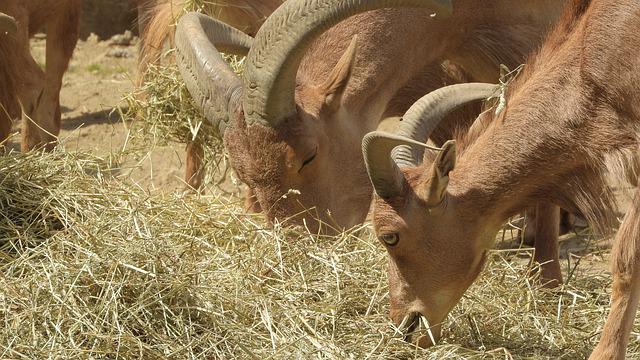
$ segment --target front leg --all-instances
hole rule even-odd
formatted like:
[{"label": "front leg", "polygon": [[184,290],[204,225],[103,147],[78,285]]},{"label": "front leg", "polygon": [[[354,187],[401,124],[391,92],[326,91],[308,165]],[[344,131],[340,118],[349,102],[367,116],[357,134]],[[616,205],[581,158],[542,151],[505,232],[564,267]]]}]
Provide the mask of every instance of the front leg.
[{"label": "front leg", "polygon": [[536,207],[536,215],[533,224],[535,228],[534,256],[533,261],[540,263],[541,277],[545,287],[555,287],[562,284],[562,276],[559,259],[559,246],[558,242],[560,221],[560,207],[549,203],[538,203]]},{"label": "front leg", "polygon": [[47,23],[46,61],[44,79],[39,91],[31,91],[27,103],[30,103],[23,116],[23,149],[27,150],[42,145],[51,148],[55,145],[61,124],[61,116],[59,99],[63,76],[67,69],[78,39],[80,10],[81,4],[79,0],[67,0],[61,2],[53,12]]},{"label": "front leg", "polygon": [[206,173],[206,169],[204,167],[204,150],[201,144],[200,144],[195,141],[188,141],[186,149],[186,161],[185,180],[188,185],[190,190],[198,191],[202,191],[201,187],[202,187]]},{"label": "front leg", "polygon": [[259,203],[254,191],[251,188],[247,187],[247,189],[245,193],[245,197],[244,206],[247,211],[254,213],[261,213],[262,209]]},{"label": "front leg", "polygon": [[640,187],[635,193],[632,205],[623,220],[622,224],[615,237],[612,252],[612,262],[613,284],[611,299],[611,308],[603,329],[600,341],[591,355],[589,360],[621,360],[625,359],[626,348],[634,321],[640,296]]}]

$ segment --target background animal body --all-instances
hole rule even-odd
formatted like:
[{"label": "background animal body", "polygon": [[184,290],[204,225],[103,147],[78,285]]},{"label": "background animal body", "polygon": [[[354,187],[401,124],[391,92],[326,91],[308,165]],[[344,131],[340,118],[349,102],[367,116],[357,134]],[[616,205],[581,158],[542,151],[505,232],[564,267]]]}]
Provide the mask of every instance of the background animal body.
[{"label": "background animal body", "polygon": [[[4,108],[0,112],[0,141],[6,140],[11,128],[12,120],[21,116],[21,106],[23,123],[22,136],[22,149],[26,150],[53,142],[60,130],[60,115],[59,93],[62,83],[62,77],[67,68],[78,38],[78,28],[80,12],[80,0],[29,0],[25,1],[7,0],[0,3],[0,11],[15,17],[19,29],[15,35],[0,34],[0,105]],[[44,72],[29,53],[29,38],[37,31],[46,28],[48,42],[45,68]]]},{"label": "background animal body", "polygon": [[[454,13],[450,18],[432,17],[428,10],[381,10],[355,16],[330,29],[309,47],[297,73],[295,97],[299,111],[296,116],[277,128],[254,126],[245,127],[241,119],[224,135],[231,162],[241,178],[251,189],[250,197],[254,197],[269,219],[287,219],[294,223],[305,223],[314,232],[324,223],[338,230],[356,225],[364,220],[371,200],[371,192],[360,151],[360,140],[365,133],[374,129],[384,118],[401,115],[420,95],[448,83],[466,81],[497,80],[499,64],[503,63],[513,68],[525,60],[526,56],[540,41],[559,13],[563,3],[558,1],[526,2],[514,9],[512,1],[479,2],[462,0],[453,2]],[[322,87],[332,76],[335,66],[355,34],[358,38],[354,64],[336,109],[332,110],[323,105]],[[455,128],[464,128],[470,121],[459,113],[450,117],[435,138],[445,138]],[[285,169],[286,158],[301,165],[312,152],[317,148],[317,157],[305,168]],[[300,194],[282,196],[295,188]],[[443,60],[449,60],[443,70]]]},{"label": "background animal body", "polygon": [[[7,138],[11,130],[13,120],[22,116],[22,149],[27,150],[47,144],[49,148],[53,145],[60,130],[60,117],[59,93],[62,85],[62,78],[67,68],[78,38],[78,29],[81,10],[81,0],[43,1],[30,0],[24,1],[8,0],[0,4],[0,11],[15,17],[19,31],[13,35],[0,34],[0,103],[4,109],[0,113],[0,142]],[[157,61],[165,40],[170,37],[175,18],[184,8],[186,1],[152,0],[136,0],[139,12],[139,25],[141,30],[145,32],[140,63],[141,71],[150,62]],[[255,32],[261,23],[280,1],[237,1],[218,1],[209,5],[205,8],[211,15],[249,32]],[[36,32],[46,30],[48,44],[44,71],[32,57],[29,50],[29,40]]]},{"label": "background animal body", "polygon": [[[142,77],[148,64],[159,61],[163,51],[167,50],[167,46],[172,46],[176,23],[187,7],[188,0],[138,0],[138,7],[140,31],[142,41],[140,59],[140,73]],[[202,12],[254,37],[264,20],[285,0],[221,0],[219,1],[205,2],[202,6]]]},{"label": "background animal body", "polygon": [[[478,119],[477,130],[459,138],[458,152],[428,157],[420,167],[404,169],[406,183],[399,196],[376,200],[374,221],[378,234],[384,239],[395,233],[400,239],[397,245],[389,247],[392,315],[397,323],[405,316],[418,313],[426,316],[431,324],[439,324],[476,277],[500,227],[507,218],[534,201],[547,201],[580,211],[604,232],[616,226],[616,207],[612,191],[604,178],[609,171],[623,179],[628,177],[629,166],[637,155],[640,117],[639,56],[640,5],[633,0],[574,0],[538,54],[530,59],[523,74],[509,87],[506,109],[498,115],[488,113]],[[615,238],[613,257],[614,286],[610,313],[603,330],[600,342],[590,359],[623,359],[640,292],[637,280],[640,267],[637,192],[634,203]],[[427,196],[432,193],[430,185],[444,181],[446,191],[441,193],[438,205],[426,203]],[[423,345],[429,344],[429,338],[416,339]],[[467,226],[452,231],[461,222]]]}]

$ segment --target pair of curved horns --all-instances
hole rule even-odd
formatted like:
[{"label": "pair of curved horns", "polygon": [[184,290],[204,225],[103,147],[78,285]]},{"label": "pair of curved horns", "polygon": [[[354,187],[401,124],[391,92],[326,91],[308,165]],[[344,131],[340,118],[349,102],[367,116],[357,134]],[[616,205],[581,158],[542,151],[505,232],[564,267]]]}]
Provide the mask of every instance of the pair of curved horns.
[{"label": "pair of curved horns", "polygon": [[0,12],[0,33],[4,33],[13,34],[17,32],[17,26],[16,22],[14,18],[6,14]]},{"label": "pair of curved horns", "polygon": [[427,94],[416,102],[405,114],[396,135],[377,131],[369,133],[363,138],[363,153],[368,174],[377,194],[383,198],[387,198],[401,194],[404,179],[399,167],[415,167],[422,162],[424,148],[432,148],[419,141],[426,141],[444,117],[453,110],[469,102],[489,98],[498,94],[499,85],[480,83],[463,83],[444,87]]},{"label": "pair of curved horns", "polygon": [[244,85],[222,59],[218,50],[223,50],[223,45],[231,45],[243,41],[239,31],[217,21],[198,14],[187,14],[181,19],[176,34],[176,46],[178,50],[178,63],[189,90],[206,117],[217,125],[221,135],[229,121],[229,115],[242,106],[247,124],[258,124],[275,127],[297,112],[294,93],[298,68],[308,47],[325,31],[348,17],[367,11],[384,8],[405,7],[423,8],[445,17],[452,13],[451,0],[305,0],[295,1],[289,0],[278,8],[267,20],[258,32],[247,56]]}]

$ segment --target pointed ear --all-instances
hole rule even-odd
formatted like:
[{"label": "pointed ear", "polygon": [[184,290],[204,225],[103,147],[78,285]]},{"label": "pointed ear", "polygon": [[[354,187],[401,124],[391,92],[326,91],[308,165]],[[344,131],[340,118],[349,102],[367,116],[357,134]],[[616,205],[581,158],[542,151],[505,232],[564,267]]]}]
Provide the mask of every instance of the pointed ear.
[{"label": "pointed ear", "polygon": [[355,64],[357,39],[357,34],[352,39],[350,44],[332,71],[328,79],[321,87],[321,89],[325,95],[325,105],[334,111],[338,108],[341,102],[342,95],[345,90]]},{"label": "pointed ear", "polygon": [[455,168],[456,154],[456,148],[455,141],[450,140],[443,145],[442,150],[437,156],[432,168],[432,172],[430,182],[426,183],[421,197],[430,205],[435,206],[441,203],[444,197],[449,180],[449,173]]}]

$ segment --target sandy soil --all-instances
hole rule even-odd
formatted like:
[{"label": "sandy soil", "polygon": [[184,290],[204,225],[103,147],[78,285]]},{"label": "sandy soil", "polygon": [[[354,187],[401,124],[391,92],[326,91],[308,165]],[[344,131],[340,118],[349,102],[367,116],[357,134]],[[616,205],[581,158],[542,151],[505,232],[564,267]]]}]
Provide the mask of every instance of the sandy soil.
[{"label": "sandy soil", "polygon": [[[63,80],[63,88],[61,92],[62,118],[62,130],[59,138],[68,150],[75,149],[92,152],[98,155],[103,155],[118,151],[128,144],[127,137],[128,130],[126,124],[120,119],[117,109],[126,105],[121,99],[133,90],[136,76],[137,56],[136,38],[127,46],[119,46],[111,45],[110,41],[99,41],[91,37],[85,41],[79,42],[68,70]],[[155,147],[139,162],[128,161],[125,165],[125,173],[145,188],[170,191],[183,189],[184,155],[183,146],[177,144],[172,146]],[[41,37],[36,37],[32,42],[32,52],[39,63],[44,64],[45,40]],[[19,136],[15,136],[12,140],[11,146],[15,149],[19,149]],[[19,124],[16,124],[16,131],[19,131]]]}]

